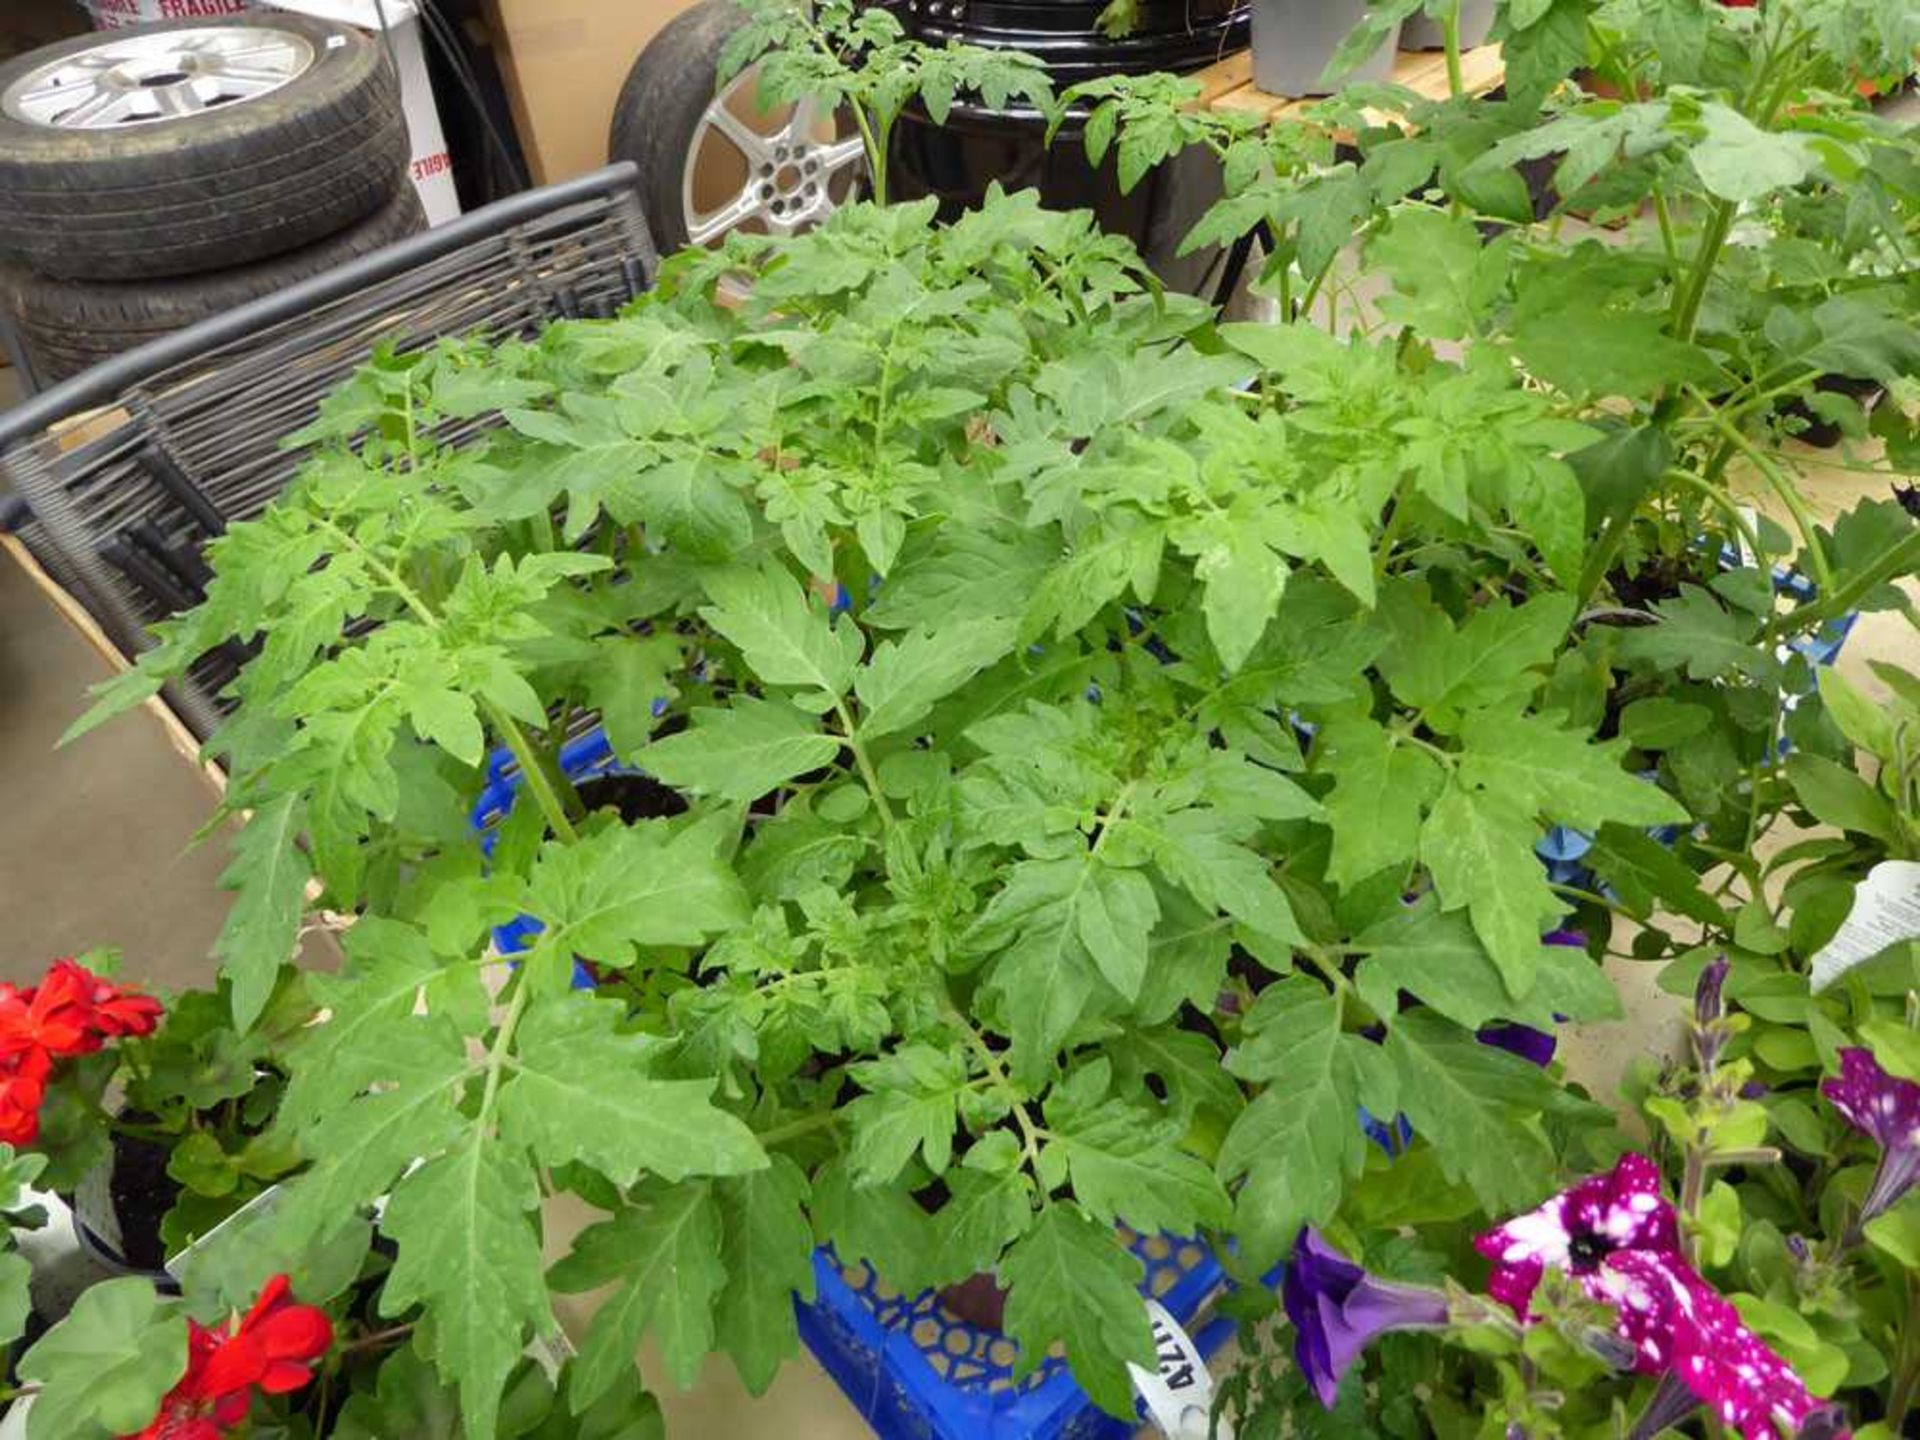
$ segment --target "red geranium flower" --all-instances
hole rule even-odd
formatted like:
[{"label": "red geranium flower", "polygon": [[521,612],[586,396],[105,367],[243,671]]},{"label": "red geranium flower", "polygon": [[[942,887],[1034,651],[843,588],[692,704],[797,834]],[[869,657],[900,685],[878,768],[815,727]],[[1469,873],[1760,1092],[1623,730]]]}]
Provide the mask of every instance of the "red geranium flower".
[{"label": "red geranium flower", "polygon": [[36,993],[36,1000],[55,990],[62,1013],[77,1012],[84,1015],[84,1025],[97,1036],[90,1049],[97,1049],[102,1038],[152,1034],[164,1010],[160,1003],[132,987],[122,986],[92,972],[70,959],[56,960]]},{"label": "red geranium flower", "polygon": [[55,961],[39,985],[23,991],[10,986],[0,987],[0,1057],[18,1055],[37,1048],[60,1058],[98,1051],[106,1039],[153,1032],[163,1011],[158,1001],[104,979],[68,958]]},{"label": "red geranium flower", "polygon": [[39,1134],[38,1112],[53,1061],[98,1052],[108,1039],[151,1034],[164,1011],[157,1000],[112,983],[69,958],[55,961],[38,986],[24,989],[0,983],[0,1141],[16,1145],[30,1144]]},{"label": "red geranium flower", "polygon": [[38,1137],[38,1111],[44,1099],[45,1082],[53,1063],[46,1051],[35,1049],[0,1063],[0,1142],[18,1146],[28,1145]]},{"label": "red geranium flower", "polygon": [[14,1056],[37,1048],[61,1057],[89,1053],[100,1048],[101,1037],[91,1024],[91,974],[70,961],[57,961],[38,987],[15,993],[0,1001],[0,1056]]},{"label": "red geranium flower", "polygon": [[246,1419],[255,1387],[268,1395],[292,1392],[312,1380],[312,1361],[325,1353],[334,1338],[331,1323],[324,1311],[294,1302],[286,1274],[270,1278],[253,1307],[231,1334],[189,1321],[188,1370],[165,1398],[152,1424],[129,1440],[214,1440]]}]

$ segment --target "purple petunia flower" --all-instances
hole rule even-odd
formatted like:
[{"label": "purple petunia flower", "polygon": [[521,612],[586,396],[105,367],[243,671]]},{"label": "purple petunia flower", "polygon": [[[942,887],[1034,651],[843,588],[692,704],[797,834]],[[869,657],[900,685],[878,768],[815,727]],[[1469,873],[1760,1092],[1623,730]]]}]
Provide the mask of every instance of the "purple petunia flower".
[{"label": "purple petunia flower", "polygon": [[1894,1207],[1920,1178],[1920,1084],[1888,1075],[1865,1048],[1846,1048],[1840,1052],[1842,1075],[1822,1080],[1820,1091],[1852,1126],[1876,1140],[1882,1148],[1881,1158],[1857,1222],[1861,1225]]},{"label": "purple petunia flower", "polygon": [[1534,1210],[1476,1238],[1475,1247],[1495,1264],[1488,1286],[1489,1293],[1525,1319],[1530,1298],[1546,1268],[1551,1267],[1580,1276],[1590,1273],[1610,1254],[1627,1248],[1679,1255],[1678,1225],[1673,1209],[1661,1194],[1658,1168],[1643,1155],[1624,1155],[1610,1173],[1584,1179]]},{"label": "purple petunia flower", "polygon": [[1299,1234],[1282,1282],[1282,1301],[1296,1332],[1295,1360],[1325,1407],[1334,1407],[1341,1378],[1375,1337],[1397,1330],[1438,1328],[1449,1322],[1448,1303],[1443,1292],[1382,1281],[1329,1247],[1315,1230],[1305,1226]]},{"label": "purple petunia flower", "polygon": [[1628,1154],[1608,1174],[1586,1178],[1542,1206],[1475,1239],[1476,1248],[1495,1263],[1487,1289],[1525,1321],[1534,1291],[1548,1267],[1574,1275],[1588,1297],[1613,1308],[1619,1337],[1633,1348],[1633,1368],[1643,1374],[1668,1374],[1750,1440],[1772,1440],[1776,1420],[1791,1427],[1820,1406],[1788,1365],[1741,1322],[1737,1311],[1691,1268],[1680,1252],[1677,1216],[1660,1192],[1658,1169],[1644,1155]]},{"label": "purple petunia flower", "polygon": [[1505,1050],[1543,1069],[1552,1061],[1557,1049],[1556,1036],[1527,1025],[1513,1022],[1484,1026],[1475,1033],[1480,1043]]},{"label": "purple petunia flower", "polygon": [[[1557,1050],[1557,1037],[1549,1032],[1516,1022],[1499,1022],[1484,1026],[1477,1031],[1477,1038],[1481,1043],[1505,1050],[1543,1069],[1552,1062]],[[1542,937],[1542,944],[1571,948],[1585,948],[1586,940],[1582,932],[1555,930]],[[1556,1021],[1565,1019],[1556,1015]]]},{"label": "purple petunia flower", "polygon": [[1627,1251],[1611,1256],[1599,1272],[1599,1290],[1614,1303],[1624,1328],[1630,1324],[1643,1333],[1642,1347],[1656,1342],[1655,1326],[1664,1327],[1670,1339],[1665,1367],[1725,1424],[1750,1440],[1776,1440],[1779,1425],[1793,1433],[1804,1419],[1823,1409],[1789,1365],[1744,1324],[1734,1306],[1677,1255]]}]

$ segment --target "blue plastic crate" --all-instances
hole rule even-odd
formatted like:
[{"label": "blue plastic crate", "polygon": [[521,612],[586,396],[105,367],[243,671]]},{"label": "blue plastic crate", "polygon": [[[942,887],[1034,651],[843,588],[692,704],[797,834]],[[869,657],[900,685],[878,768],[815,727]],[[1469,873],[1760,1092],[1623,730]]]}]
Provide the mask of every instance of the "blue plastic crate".
[{"label": "blue plastic crate", "polygon": [[[984,1331],[954,1316],[931,1290],[908,1296],[890,1287],[865,1264],[845,1264],[827,1247],[814,1255],[816,1300],[795,1305],[802,1339],[880,1440],[1126,1440],[1142,1422],[1120,1420],[1095,1408],[1059,1357],[1048,1356],[1031,1376],[1016,1384],[1011,1377],[1017,1347],[1003,1335]],[[1189,1323],[1227,1283],[1223,1269],[1202,1243],[1168,1236],[1132,1237],[1129,1244],[1146,1266],[1141,1297],[1155,1299],[1186,1327],[1203,1355],[1211,1355],[1233,1332],[1232,1322],[1219,1316],[1194,1329]]]}]

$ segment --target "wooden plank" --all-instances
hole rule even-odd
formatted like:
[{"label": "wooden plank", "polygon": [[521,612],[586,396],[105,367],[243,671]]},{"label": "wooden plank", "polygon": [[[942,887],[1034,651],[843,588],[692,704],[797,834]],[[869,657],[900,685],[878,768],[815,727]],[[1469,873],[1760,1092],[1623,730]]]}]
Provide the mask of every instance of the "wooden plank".
[{"label": "wooden plank", "polygon": [[1227,92],[1216,99],[1211,106],[1214,111],[1244,111],[1270,121],[1275,110],[1291,102],[1259,90],[1249,83]]},{"label": "wooden plank", "polygon": [[1201,90],[1196,103],[1201,108],[1210,108],[1215,101],[1228,92],[1250,84],[1252,77],[1252,59],[1250,50],[1242,50],[1188,77],[1200,82]]},{"label": "wooden plank", "polygon": [[[1258,90],[1248,81],[1219,91],[1210,87],[1216,73],[1224,70],[1235,59],[1245,59],[1249,75],[1252,55],[1248,52],[1200,71],[1204,97],[1212,96],[1211,107],[1216,110],[1235,110],[1263,114],[1271,122],[1299,116],[1318,99],[1277,96]],[[1449,86],[1444,52],[1397,52],[1390,79],[1426,98],[1437,100],[1447,98]],[[1462,53],[1461,61],[1463,92],[1473,95],[1485,94],[1504,82],[1504,68],[1499,45],[1490,44]]]},{"label": "wooden plank", "polygon": [[[1475,96],[1483,95],[1499,87],[1505,79],[1503,58],[1498,45],[1485,45],[1463,53],[1461,63],[1464,91]],[[1443,56],[1442,78],[1444,83],[1444,60]]]}]

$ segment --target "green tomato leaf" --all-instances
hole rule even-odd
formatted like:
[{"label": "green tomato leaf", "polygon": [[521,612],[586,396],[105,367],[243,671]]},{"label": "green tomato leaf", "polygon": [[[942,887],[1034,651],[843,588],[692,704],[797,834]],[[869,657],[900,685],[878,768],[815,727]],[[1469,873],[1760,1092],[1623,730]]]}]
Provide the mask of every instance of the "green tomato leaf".
[{"label": "green tomato leaf", "polygon": [[811,603],[799,583],[775,565],[755,571],[725,570],[704,576],[703,582],[713,603],[699,612],[713,628],[739,648],[758,679],[767,684],[810,687],[836,699],[847,693],[862,649],[859,631],[849,623],[836,627],[824,609]]},{"label": "green tomato leaf", "polygon": [[632,764],[648,745],[655,723],[654,702],[673,698],[677,691],[670,678],[681,662],[679,645],[661,637],[622,636],[597,638],[593,643],[593,659],[582,668],[588,702],[597,710],[615,755]]},{"label": "green tomato leaf", "polygon": [[532,1219],[541,1199],[533,1170],[486,1135],[477,1131],[395,1184],[380,1226],[399,1251],[381,1296],[381,1314],[397,1319],[416,1303],[429,1308],[433,1357],[441,1377],[458,1388],[467,1440],[493,1440],[503,1389],[530,1335],[545,1336],[556,1328],[545,1286],[540,1241]]},{"label": "green tomato leaf", "polygon": [[1621,768],[1627,745],[1623,739],[1593,745],[1585,735],[1539,715],[1482,713],[1467,719],[1462,730],[1466,748],[1458,769],[1460,782],[1496,793],[1519,808],[1589,831],[1607,822],[1647,826],[1686,822],[1690,816],[1684,807],[1654,784],[1638,779]]},{"label": "green tomato leaf", "polygon": [[1421,853],[1445,910],[1467,907],[1474,929],[1499,969],[1511,995],[1525,998],[1533,984],[1540,955],[1539,938],[1569,908],[1553,895],[1533,848],[1538,829],[1531,814],[1512,798],[1498,792],[1470,790],[1456,777],[1443,792],[1421,828]]},{"label": "green tomato leaf", "polygon": [[1410,866],[1418,853],[1419,829],[1424,810],[1439,793],[1445,777],[1438,763],[1427,753],[1411,745],[1391,743],[1385,728],[1369,718],[1342,717],[1328,722],[1316,738],[1313,757],[1316,768],[1333,776],[1334,784],[1324,802],[1333,847],[1326,877],[1340,887],[1349,887],[1391,866]]},{"label": "green tomato leaf", "polygon": [[1340,999],[1311,978],[1296,976],[1268,987],[1245,1020],[1247,1040],[1226,1059],[1230,1072],[1264,1087],[1228,1131],[1219,1155],[1219,1173],[1230,1181],[1244,1178],[1236,1199],[1236,1229],[1252,1263],[1264,1267],[1288,1250],[1301,1226],[1329,1221],[1339,1204],[1346,1185],[1363,1171],[1369,1144],[1357,1114],[1362,1105],[1384,1117],[1394,1112],[1394,1078],[1378,1047],[1343,1030]]},{"label": "green tomato leaf", "polygon": [[[831,1161],[814,1176],[811,1210],[817,1231],[843,1263],[866,1262],[890,1285],[909,1295],[936,1285],[961,1280],[996,1263],[1005,1239],[995,1240],[980,1260],[956,1264],[953,1231],[926,1212],[914,1197],[909,1178],[885,1185],[858,1184],[849,1165]],[[954,1172],[947,1188],[958,1194],[958,1172]]]},{"label": "green tomato leaf", "polygon": [[848,1067],[852,1078],[868,1092],[843,1105],[842,1112],[853,1131],[850,1164],[865,1184],[883,1184],[897,1177],[918,1150],[934,1175],[944,1174],[950,1162],[960,1100],[970,1089],[966,1067],[957,1054],[914,1042],[887,1056]]},{"label": "green tomato leaf", "polygon": [[821,731],[818,719],[783,700],[765,700],[738,694],[725,708],[699,708],[692,711],[690,728],[655,741],[637,754],[635,763],[670,786],[739,803],[756,801],[793,777],[833,763],[843,741]]},{"label": "green tomato leaf", "polygon": [[1464,913],[1443,913],[1432,896],[1424,896],[1356,935],[1353,944],[1367,952],[1354,977],[1359,996],[1378,1014],[1397,1014],[1402,989],[1462,1026],[1474,1029],[1495,1021],[1516,1021],[1550,1029],[1560,1018],[1594,1020],[1616,1017],[1620,1010],[1618,995],[1603,971],[1582,950],[1570,946],[1542,945],[1536,958],[1536,981],[1523,999],[1516,1000],[1508,991],[1501,974]]},{"label": "green tomato leaf", "polygon": [[854,686],[864,709],[858,732],[864,743],[922,721],[935,704],[1014,649],[1016,625],[1009,619],[977,619],[937,627],[921,624],[896,641],[883,642],[854,677]]},{"label": "green tomato leaf", "polygon": [[799,1347],[793,1299],[812,1300],[814,1292],[812,1262],[813,1236],[803,1208],[809,1192],[805,1176],[790,1159],[776,1153],[769,1168],[715,1182],[723,1227],[721,1259],[728,1278],[715,1312],[718,1343],[731,1357],[750,1393],[763,1393],[780,1364]]},{"label": "green tomato leaf", "polygon": [[1626,630],[1616,640],[1616,653],[1622,661],[1645,663],[1657,669],[1683,671],[1692,680],[1711,680],[1733,673],[1756,674],[1764,668],[1768,659],[1754,642],[1759,626],[1757,619],[1725,608],[1707,589],[1684,584],[1678,596],[1653,606],[1660,623]]},{"label": "green tomato leaf", "polygon": [[1433,1012],[1416,1010],[1400,1014],[1390,1026],[1385,1048],[1397,1073],[1399,1102],[1418,1134],[1432,1144],[1449,1179],[1469,1184],[1489,1214],[1512,1213],[1529,1207],[1552,1188],[1557,1159],[1535,1117],[1537,1111],[1581,1105],[1561,1097],[1554,1082],[1531,1063],[1502,1049],[1481,1044],[1474,1033]]},{"label": "green tomato leaf", "polygon": [[1075,1378],[1094,1402],[1109,1414],[1131,1418],[1134,1413],[1133,1389],[1126,1364],[1152,1365],[1153,1343],[1146,1311],[1136,1288],[1144,1275],[1141,1262],[1122,1246],[1116,1234],[1069,1205],[1056,1203],[1044,1209],[1030,1231],[1009,1250],[999,1272],[1009,1288],[1005,1330],[1021,1346],[1014,1372],[1017,1379],[1032,1373],[1053,1343],[1062,1343]]},{"label": "green tomato leaf", "polygon": [[569,1253],[548,1275],[555,1290],[574,1293],[617,1282],[620,1288],[597,1310],[569,1383],[569,1400],[576,1413],[591,1406],[616,1385],[628,1379],[643,1334],[651,1328],[671,1375],[681,1388],[691,1387],[714,1344],[714,1307],[729,1278],[720,1261],[721,1221],[710,1187],[701,1182],[671,1183],[647,1181],[613,1217],[582,1230]]},{"label": "green tomato leaf", "polygon": [[293,959],[312,868],[300,844],[306,815],[297,793],[291,791],[257,809],[234,837],[235,860],[221,877],[221,886],[239,892],[213,948],[230,983],[234,1025],[243,1032],[250,1028],[265,1007],[283,966]]},{"label": "green tomato leaf", "polygon": [[515,1037],[516,1069],[499,1091],[500,1118],[507,1136],[531,1149],[543,1165],[556,1166],[582,1160],[619,1185],[630,1186],[644,1170],[674,1182],[690,1175],[738,1174],[765,1167],[768,1159],[744,1123],[709,1103],[715,1081],[653,1079],[646,1074],[662,1042],[651,1036],[618,1033],[625,1007],[571,990],[559,997],[543,997],[528,1006]]},{"label": "green tomato leaf", "polygon": [[1380,299],[1381,314],[1431,339],[1459,340],[1476,333],[1505,288],[1510,268],[1511,244],[1501,241],[1488,245],[1469,218],[1419,207],[1408,207],[1390,212],[1389,224],[1367,244],[1367,259],[1390,274],[1394,292]]},{"label": "green tomato leaf", "polygon": [[1726,201],[1743,202],[1756,200],[1772,191],[1797,185],[1808,175],[1813,163],[1813,152],[1804,136],[1763,131],[1735,109],[1710,101],[1699,109],[1706,136],[1688,152],[1693,168],[1708,191]]},{"label": "green tomato leaf", "polygon": [[744,889],[728,864],[714,852],[714,834],[705,826],[672,827],[662,822],[645,822],[631,826],[608,826],[569,844],[547,843],[516,900],[517,907],[539,919],[544,927],[534,943],[529,964],[563,975],[576,954],[616,969],[635,963],[644,947],[695,944],[742,922],[748,914]]},{"label": "green tomato leaf", "polygon": [[1286,562],[1255,535],[1239,530],[1199,554],[1194,571],[1205,587],[1201,604],[1211,639],[1222,666],[1229,674],[1239,668],[1254,648],[1278,608],[1289,570]]},{"label": "green tomato leaf", "polygon": [[1226,1224],[1230,1208],[1226,1193],[1206,1163],[1178,1148],[1185,1126],[1116,1100],[1084,1104],[1056,1088],[1046,1107],[1051,1151],[1057,1151],[1071,1178],[1076,1203],[1090,1216],[1105,1223],[1123,1222],[1139,1233],[1168,1232],[1182,1234]]}]

